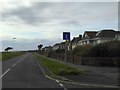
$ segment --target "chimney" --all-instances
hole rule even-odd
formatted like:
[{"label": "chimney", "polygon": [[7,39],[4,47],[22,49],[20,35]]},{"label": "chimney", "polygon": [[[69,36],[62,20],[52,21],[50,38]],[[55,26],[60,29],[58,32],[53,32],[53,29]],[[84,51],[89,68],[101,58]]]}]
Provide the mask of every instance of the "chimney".
[{"label": "chimney", "polygon": [[79,38],[82,38],[82,35],[79,35]]}]

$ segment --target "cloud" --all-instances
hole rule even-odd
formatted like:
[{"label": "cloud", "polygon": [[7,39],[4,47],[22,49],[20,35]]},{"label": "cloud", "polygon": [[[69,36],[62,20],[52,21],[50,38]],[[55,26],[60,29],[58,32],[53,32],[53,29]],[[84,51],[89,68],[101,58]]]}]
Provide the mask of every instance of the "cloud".
[{"label": "cloud", "polygon": [[[62,2],[58,3],[54,2],[33,2],[31,6],[29,7],[23,6],[19,8],[3,13],[3,19],[14,18],[12,17],[17,17],[23,21],[27,24],[34,25],[38,25],[48,23],[53,23],[53,22],[61,24],[67,24],[78,25],[83,23],[89,24],[86,22],[90,22],[91,23],[95,21],[105,21],[114,20],[117,12],[117,4],[115,3],[108,3],[110,2],[104,3],[84,3],[72,2],[74,3],[68,2]],[[17,19],[16,22],[18,22]],[[108,16],[109,14],[109,18]]]},{"label": "cloud", "polygon": [[[4,40],[7,40],[12,37],[28,39],[29,41],[33,41],[35,40],[37,41],[29,44],[33,45],[29,47],[35,46],[35,43],[40,42],[44,43],[46,45],[53,44],[53,43],[62,41],[62,32],[67,31],[71,32],[71,37],[74,36],[78,36],[78,35],[83,33],[86,30],[98,30],[106,28],[110,28],[117,29],[118,27],[118,3],[116,2],[69,2],[32,2],[26,3],[23,1],[18,3],[16,2],[12,2],[3,6],[4,7],[1,13],[2,14],[2,18],[0,19],[2,22],[0,25],[0,30],[2,30],[0,34],[0,38],[4,37],[3,41]],[[27,42],[22,42],[25,43]]]}]

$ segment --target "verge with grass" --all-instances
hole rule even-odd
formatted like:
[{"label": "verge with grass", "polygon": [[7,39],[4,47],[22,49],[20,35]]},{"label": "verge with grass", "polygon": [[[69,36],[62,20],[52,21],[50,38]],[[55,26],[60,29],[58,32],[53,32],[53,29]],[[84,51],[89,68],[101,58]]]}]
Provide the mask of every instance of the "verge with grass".
[{"label": "verge with grass", "polygon": [[2,52],[2,56],[1,54],[2,57],[2,61],[4,61],[12,58],[15,57],[19,56],[24,54],[24,52]]},{"label": "verge with grass", "polygon": [[57,75],[82,75],[86,72],[81,69],[81,71],[79,68],[79,70],[76,68],[72,68],[74,67],[67,66],[67,70],[66,72],[65,65],[55,61],[52,61],[47,58],[40,56],[36,54],[34,54],[34,55],[36,59],[37,60],[48,69],[54,74]]}]

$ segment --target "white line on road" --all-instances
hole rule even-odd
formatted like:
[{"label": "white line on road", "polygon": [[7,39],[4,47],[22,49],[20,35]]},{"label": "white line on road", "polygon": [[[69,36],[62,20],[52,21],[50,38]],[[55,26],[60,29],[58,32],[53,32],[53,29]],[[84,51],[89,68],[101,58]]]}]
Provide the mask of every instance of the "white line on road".
[{"label": "white line on road", "polygon": [[101,87],[114,88],[118,88],[118,86],[114,86],[102,85],[91,84],[87,84],[74,82],[70,82],[64,81],[59,81],[61,82],[73,84],[85,86],[90,86]]},{"label": "white line on road", "polygon": [[59,83],[59,80],[56,80],[57,83]]},{"label": "white line on road", "polygon": [[59,83],[59,85],[63,87],[63,84]]},{"label": "white line on road", "polygon": [[15,65],[17,64],[13,64],[13,68]]},{"label": "white line on road", "polygon": [[9,68],[4,74],[0,76],[1,78],[11,70]]},{"label": "white line on road", "polygon": [[[5,73],[3,73],[0,77],[1,79],[4,75],[5,77],[5,74],[6,74],[10,71],[10,67],[9,69],[5,71]],[[24,58],[24,57],[18,61],[14,64],[11,66],[13,67],[18,63],[22,61]]]},{"label": "white line on road", "polygon": [[64,86],[64,85],[59,82],[59,80],[52,78],[46,74],[45,73],[44,69],[42,67],[38,61],[37,63],[40,68],[42,72],[45,77],[55,81],[62,87],[65,89],[63,90],[69,90],[65,87]]}]

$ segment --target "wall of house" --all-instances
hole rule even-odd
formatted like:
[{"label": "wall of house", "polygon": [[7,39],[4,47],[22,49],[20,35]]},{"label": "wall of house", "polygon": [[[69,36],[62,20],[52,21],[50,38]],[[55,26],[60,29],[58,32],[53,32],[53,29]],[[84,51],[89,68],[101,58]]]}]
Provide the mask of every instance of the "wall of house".
[{"label": "wall of house", "polygon": [[59,46],[53,46],[53,51],[57,50],[58,48],[59,50]]}]

